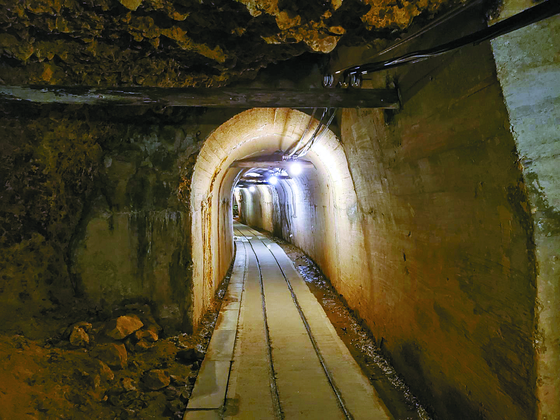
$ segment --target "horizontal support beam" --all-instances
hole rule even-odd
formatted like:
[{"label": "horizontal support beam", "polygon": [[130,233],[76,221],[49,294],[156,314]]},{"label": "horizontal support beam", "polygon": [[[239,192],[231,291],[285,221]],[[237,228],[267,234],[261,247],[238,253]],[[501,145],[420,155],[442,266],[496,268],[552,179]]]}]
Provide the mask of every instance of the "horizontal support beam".
[{"label": "horizontal support beam", "polygon": [[272,107],[309,108],[318,107],[353,108],[385,108],[394,109],[398,108],[398,94],[396,90],[382,89],[319,89],[297,90],[276,90],[241,88],[114,88],[106,89],[82,87],[26,86],[0,86],[0,101],[15,101],[48,104],[116,105],[123,106],[155,105],[185,107],[211,107],[234,108]]}]

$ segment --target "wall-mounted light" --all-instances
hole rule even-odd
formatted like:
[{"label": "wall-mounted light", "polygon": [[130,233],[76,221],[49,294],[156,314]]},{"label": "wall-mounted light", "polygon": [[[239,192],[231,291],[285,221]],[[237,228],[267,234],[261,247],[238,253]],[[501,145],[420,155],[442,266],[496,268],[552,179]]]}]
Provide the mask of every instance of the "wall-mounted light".
[{"label": "wall-mounted light", "polygon": [[293,161],[290,165],[288,171],[292,176],[296,176],[302,173],[302,166],[299,162],[295,161]]},{"label": "wall-mounted light", "polygon": [[249,190],[252,194],[253,193],[256,191],[256,187],[255,186],[251,186],[250,188],[249,186]]},{"label": "wall-mounted light", "polygon": [[276,185],[278,182],[278,178],[275,176],[270,176],[272,177],[268,178],[268,183],[272,185]]}]

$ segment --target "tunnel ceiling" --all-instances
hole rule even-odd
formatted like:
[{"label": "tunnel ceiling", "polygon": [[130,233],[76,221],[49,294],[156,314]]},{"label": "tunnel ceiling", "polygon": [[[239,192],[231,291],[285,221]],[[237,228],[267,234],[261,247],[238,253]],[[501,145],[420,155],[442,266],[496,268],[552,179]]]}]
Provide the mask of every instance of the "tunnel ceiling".
[{"label": "tunnel ceiling", "polygon": [[414,18],[429,18],[457,0],[305,0],[178,0],[0,0],[0,55],[0,83],[11,85],[41,84],[99,86],[157,86],[161,87],[220,86],[236,80],[253,78],[258,70],[268,65],[307,53],[329,53],[338,45],[359,45],[394,37],[409,26]]}]

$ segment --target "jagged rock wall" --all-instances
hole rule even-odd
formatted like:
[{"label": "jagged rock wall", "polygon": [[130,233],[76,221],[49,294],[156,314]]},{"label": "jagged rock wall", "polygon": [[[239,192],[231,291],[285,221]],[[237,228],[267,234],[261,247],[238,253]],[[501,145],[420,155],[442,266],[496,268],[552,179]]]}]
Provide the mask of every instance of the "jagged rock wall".
[{"label": "jagged rock wall", "polygon": [[111,142],[111,135],[104,126],[96,125],[86,121],[73,119],[71,111],[56,107],[46,110],[13,107],[3,108],[1,123],[2,129],[0,171],[2,186],[0,193],[0,270],[2,274],[0,292],[0,315],[4,327],[21,328],[18,322],[26,312],[30,315],[40,310],[51,309],[64,297],[72,294],[72,287],[67,269],[69,244],[84,208],[84,203],[92,194],[103,152],[98,140],[103,138]]},{"label": "jagged rock wall", "polygon": [[4,181],[0,193],[0,273],[0,316],[3,326],[14,331],[29,326],[29,319],[40,312],[51,311],[73,299],[79,298],[103,311],[125,300],[141,298],[156,302],[154,309],[162,324],[172,329],[181,328],[188,331],[191,326],[189,277],[190,257],[190,216],[180,195],[186,188],[201,142],[225,115],[207,117],[204,110],[138,108],[134,109],[48,106],[38,107],[23,105],[2,108],[0,178]]},{"label": "jagged rock wall", "polygon": [[340,43],[363,44],[379,38],[394,37],[393,31],[399,32],[408,27],[415,16],[428,18],[456,1],[432,0],[389,2],[376,0],[361,1],[357,0],[307,1],[303,3],[297,0],[189,1],[152,0],[88,1],[66,0],[0,0],[0,56],[3,60],[0,70],[0,83],[12,85],[39,84],[105,86],[217,86],[242,78],[253,78],[258,70],[270,64],[289,59],[305,52],[329,53]]},{"label": "jagged rock wall", "polygon": [[191,297],[189,282],[190,250],[189,215],[183,205],[177,201],[177,187],[180,181],[177,157],[196,142],[197,127],[174,127],[148,126],[140,130],[130,129],[124,141],[116,148],[105,153],[100,172],[100,187],[76,231],[76,238],[72,246],[71,275],[83,294],[93,301],[114,304],[129,298],[148,297],[155,303],[156,313],[162,324],[190,331],[191,327],[189,315]]}]

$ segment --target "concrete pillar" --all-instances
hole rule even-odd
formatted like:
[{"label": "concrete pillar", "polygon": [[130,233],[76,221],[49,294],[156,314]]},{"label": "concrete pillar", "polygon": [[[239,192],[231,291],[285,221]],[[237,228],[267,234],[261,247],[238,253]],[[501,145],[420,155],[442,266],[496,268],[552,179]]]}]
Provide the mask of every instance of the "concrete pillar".
[{"label": "concrete pillar", "polygon": [[[491,41],[498,73],[510,119],[511,129],[519,154],[532,208],[536,270],[537,303],[534,339],[537,361],[537,395],[539,402],[539,420],[560,420],[560,192],[560,19],[554,17]],[[499,19],[503,19],[534,5],[528,0],[506,0]]]}]

